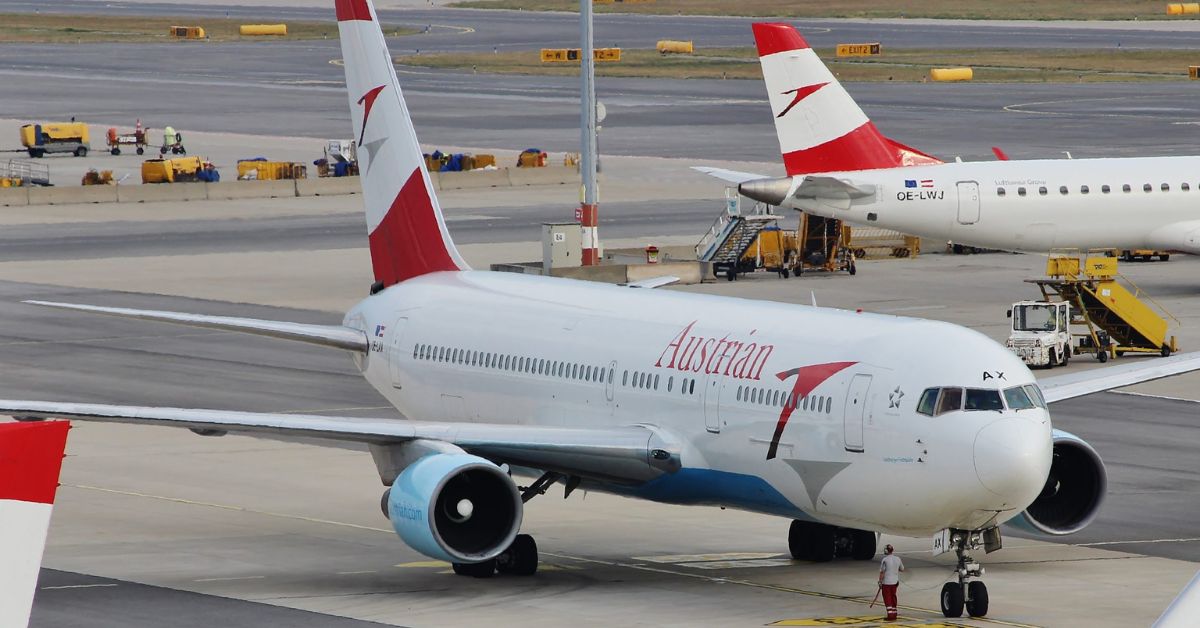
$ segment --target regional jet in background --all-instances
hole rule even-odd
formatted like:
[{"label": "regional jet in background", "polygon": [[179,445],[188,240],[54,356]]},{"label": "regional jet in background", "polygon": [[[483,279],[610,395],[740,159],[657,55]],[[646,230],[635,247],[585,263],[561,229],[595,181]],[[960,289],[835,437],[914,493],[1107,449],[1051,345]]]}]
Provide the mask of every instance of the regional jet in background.
[{"label": "regional jet in background", "polygon": [[3,566],[0,570],[0,626],[16,628],[28,625],[59,479],[69,425],[65,420],[34,424],[0,423],[0,554],[3,558]]},{"label": "regional jet in background", "polygon": [[[866,560],[875,556],[878,533],[930,538],[939,550],[957,552],[958,574],[940,595],[946,616],[986,615],[989,598],[971,551],[999,549],[1001,523],[1014,522],[1050,536],[1076,532],[1094,519],[1106,492],[1106,472],[1098,455],[1083,439],[1052,428],[1046,404],[1200,368],[1200,353],[1037,381],[1013,353],[978,332],[943,322],[547,277],[469,270],[449,236],[374,9],[367,0],[336,0],[354,137],[358,138],[374,285],[339,325],[319,325],[57,303],[39,305],[277,337],[348,351],[368,381],[410,421],[0,399],[0,412],[16,415],[186,427],[203,434],[287,434],[368,444],[384,486],[382,509],[403,542],[431,558],[450,561],[458,575],[533,574],[539,566],[536,542],[520,530],[525,504],[559,482],[567,495],[590,489],[671,504],[723,506],[790,519],[788,542],[793,558],[821,562],[843,556]],[[519,487],[512,474],[528,474],[532,482]]]},{"label": "regional jet in background", "polygon": [[742,195],[767,204],[943,241],[1003,250],[1044,253],[1054,248],[1099,248],[1173,250],[1200,254],[1200,157],[1164,157],[1105,159],[1009,160],[997,149],[1000,162],[945,162],[883,136],[792,25],[780,23],[756,23],[753,28],[787,176],[781,178],[710,168],[697,169],[737,185]]}]

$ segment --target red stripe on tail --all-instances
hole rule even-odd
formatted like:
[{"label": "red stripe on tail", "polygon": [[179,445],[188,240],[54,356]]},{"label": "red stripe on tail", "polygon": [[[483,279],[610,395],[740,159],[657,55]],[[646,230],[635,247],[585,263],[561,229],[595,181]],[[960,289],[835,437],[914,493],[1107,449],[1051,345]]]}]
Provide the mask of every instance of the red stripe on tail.
[{"label": "red stripe on tail", "polygon": [[416,168],[409,177],[388,210],[383,220],[368,237],[375,279],[387,286],[430,272],[459,270],[447,248],[420,168]]},{"label": "red stripe on tail", "polygon": [[69,425],[67,421],[52,421],[31,423],[0,423],[0,499],[49,504],[53,504],[57,488]]},{"label": "red stripe on tail", "polygon": [[758,53],[760,57],[785,51],[806,49],[810,47],[807,43],[790,24],[782,23],[753,23],[752,28],[756,40]]},{"label": "red stripe on tail", "polygon": [[783,160],[788,176],[830,172],[865,170],[917,165],[925,165],[943,163],[937,159],[906,147],[883,136],[871,121],[839,138],[811,148],[783,154]]},{"label": "red stripe on tail", "polygon": [[349,21],[353,20],[366,21],[372,21],[371,12],[365,0],[335,0],[336,19],[339,21]]}]

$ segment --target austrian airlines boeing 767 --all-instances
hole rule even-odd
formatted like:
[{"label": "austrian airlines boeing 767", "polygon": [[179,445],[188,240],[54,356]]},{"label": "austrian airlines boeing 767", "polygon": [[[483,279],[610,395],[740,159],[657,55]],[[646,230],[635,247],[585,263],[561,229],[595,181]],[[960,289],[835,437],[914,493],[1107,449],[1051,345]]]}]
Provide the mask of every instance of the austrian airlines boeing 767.
[{"label": "austrian airlines boeing 767", "polygon": [[[336,0],[354,136],[358,142],[375,285],[338,325],[328,326],[56,303],[41,305],[278,337],[347,351],[372,385],[410,421],[2,400],[0,412],[24,416],[181,426],[203,434],[250,433],[290,434],[368,444],[384,484],[383,511],[402,540],[424,555],[451,562],[460,575],[533,574],[538,564],[536,543],[521,528],[524,504],[556,482],[571,491],[596,490],[672,504],[718,505],[788,518],[790,554],[800,560],[827,561],[841,555],[870,560],[879,533],[933,537],[941,550],[958,552],[959,572],[942,594],[946,615],[985,615],[989,603],[972,550],[1000,547],[999,524],[1013,520],[1050,536],[1078,531],[1094,518],[1105,494],[1106,474],[1097,453],[1080,438],[1052,429],[1047,403],[1200,368],[1200,355],[1190,354],[1038,382],[1013,353],[977,332],[943,322],[468,269],[448,234],[377,19],[369,0]],[[531,472],[538,479],[519,489],[513,471]]]},{"label": "austrian airlines boeing 767", "polygon": [[787,176],[780,178],[709,168],[697,169],[738,185],[742,195],[770,204],[865,225],[871,225],[945,241],[1006,250],[1044,253],[1053,248],[1100,248],[1176,250],[1200,254],[1200,157],[1008,161],[948,163],[884,137],[790,24],[761,23],[752,25]]}]

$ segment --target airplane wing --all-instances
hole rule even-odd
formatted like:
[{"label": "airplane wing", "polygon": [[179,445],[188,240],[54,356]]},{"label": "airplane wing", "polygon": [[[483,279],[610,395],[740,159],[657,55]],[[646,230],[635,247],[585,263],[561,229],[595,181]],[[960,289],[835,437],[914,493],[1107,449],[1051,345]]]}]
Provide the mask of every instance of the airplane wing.
[{"label": "airplane wing", "polygon": [[730,183],[739,184],[749,181],[768,178],[766,175],[756,174],[711,167],[694,166],[692,169]]},{"label": "airplane wing", "polygon": [[669,285],[679,282],[680,278],[676,276],[664,275],[645,279],[624,284],[619,284],[626,287],[635,288],[648,288],[652,289]]},{"label": "airplane wing", "polygon": [[1176,375],[1200,369],[1200,352],[1191,352],[1164,358],[1149,358],[1126,364],[1096,369],[1041,379],[1037,381],[1048,404],[1139,383]]},{"label": "airplane wing", "polygon": [[365,334],[361,331],[340,325],[316,325],[235,317],[215,316],[167,311],[147,310],[28,300],[23,303],[54,308],[103,314],[134,319],[177,324],[218,330],[239,332],[305,342],[313,344],[366,353],[369,345]]},{"label": "airplane wing", "polygon": [[289,435],[344,442],[348,441],[383,445],[415,440],[428,440],[449,443],[492,461],[591,478],[630,483],[642,482],[679,468],[678,446],[654,428],[642,426],[607,428],[575,428],[521,425],[433,422],[312,415],[240,412],[230,411],[11,400],[0,400],[0,415],[11,415],[26,420],[33,418],[50,418],[145,425],[163,425],[202,430],[214,435],[230,432],[248,434]]}]

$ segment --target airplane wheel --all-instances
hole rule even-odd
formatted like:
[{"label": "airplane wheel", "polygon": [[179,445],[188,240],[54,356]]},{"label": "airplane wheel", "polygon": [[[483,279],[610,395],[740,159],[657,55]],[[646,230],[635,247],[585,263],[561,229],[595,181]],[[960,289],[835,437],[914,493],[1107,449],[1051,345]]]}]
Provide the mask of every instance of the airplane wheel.
[{"label": "airplane wheel", "polygon": [[495,573],[498,562],[494,559],[478,563],[452,563],[452,568],[455,574],[463,576],[469,576],[477,578],[491,578]]},{"label": "airplane wheel", "polygon": [[851,557],[855,560],[864,561],[873,559],[876,553],[877,545],[877,540],[876,535],[873,531],[859,530],[853,530],[853,547]]},{"label": "airplane wheel", "polygon": [[963,590],[961,584],[954,582],[948,582],[943,585],[940,597],[940,605],[944,616],[950,618],[957,618],[962,616],[964,606]]},{"label": "airplane wheel", "polygon": [[968,584],[969,599],[965,603],[967,613],[971,617],[982,617],[986,615],[988,611],[989,601],[986,585],[981,581],[973,581]]},{"label": "airplane wheel", "polygon": [[793,559],[798,560],[811,560],[812,551],[811,546],[811,531],[814,524],[808,522],[793,520],[789,529],[788,540],[789,550]]},{"label": "airplane wheel", "polygon": [[1159,255],[1159,260],[1165,262],[1169,260],[1170,256],[1169,254],[1161,254],[1163,255]]},{"label": "airplane wheel", "polygon": [[830,562],[836,557],[836,529],[832,526],[821,524],[816,524],[810,532],[811,555],[810,559],[815,562]]},{"label": "airplane wheel", "polygon": [[527,534],[518,534],[510,546],[496,561],[496,568],[499,573],[523,576],[530,576],[536,573],[538,565],[538,550],[533,537]]},{"label": "airplane wheel", "polygon": [[789,277],[790,273],[788,269],[786,268],[782,268],[779,272],[780,277],[785,279]]}]

